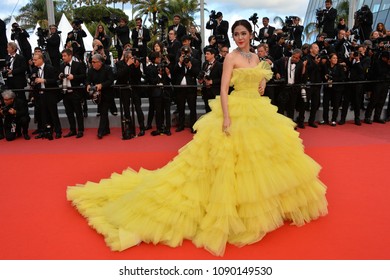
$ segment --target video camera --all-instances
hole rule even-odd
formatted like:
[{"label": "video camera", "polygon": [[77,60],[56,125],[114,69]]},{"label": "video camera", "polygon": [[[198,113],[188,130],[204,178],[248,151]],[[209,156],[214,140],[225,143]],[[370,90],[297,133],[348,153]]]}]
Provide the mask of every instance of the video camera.
[{"label": "video camera", "polygon": [[209,16],[210,20],[216,20],[217,19],[216,12],[215,10],[211,10],[210,15]]},{"label": "video camera", "polygon": [[258,21],[258,17],[257,13],[254,13],[250,18],[249,16],[249,21],[250,21],[254,24],[252,25],[256,25]]},{"label": "video camera", "polygon": [[315,10],[317,11],[316,12],[315,15],[316,13],[317,26],[320,27],[324,24],[323,23],[325,12],[327,10],[319,8]]},{"label": "video camera", "polygon": [[119,21],[119,16],[115,14],[111,14],[108,16],[104,16],[102,19],[102,21],[106,24],[111,26],[118,25]]}]

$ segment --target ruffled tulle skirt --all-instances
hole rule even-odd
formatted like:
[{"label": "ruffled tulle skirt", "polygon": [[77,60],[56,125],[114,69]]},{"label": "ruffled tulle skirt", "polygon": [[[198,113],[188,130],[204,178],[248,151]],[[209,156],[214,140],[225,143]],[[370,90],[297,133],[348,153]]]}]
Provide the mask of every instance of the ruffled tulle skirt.
[{"label": "ruffled tulle skirt", "polygon": [[304,153],[304,148],[291,120],[279,114],[266,97],[253,98],[232,94],[229,98],[229,111],[232,122],[229,136],[222,132],[222,112],[219,98],[211,102],[212,111],[199,119],[194,127],[197,131],[192,141],[179,150],[179,154],[163,168],[152,171],[141,169],[138,173],[129,168],[121,174],[112,174],[111,178],[102,180],[98,183],[89,182],[85,184],[67,188],[67,197],[88,221],[90,226],[103,235],[108,246],[113,250],[124,250],[141,242],[152,243],[162,243],[173,247],[180,246],[185,239],[191,240],[198,247],[202,247],[216,255],[223,255],[227,243],[242,246],[259,241],[265,234],[281,226],[286,221],[298,226],[302,225],[327,213],[326,188],[318,178],[320,167],[316,162]]}]

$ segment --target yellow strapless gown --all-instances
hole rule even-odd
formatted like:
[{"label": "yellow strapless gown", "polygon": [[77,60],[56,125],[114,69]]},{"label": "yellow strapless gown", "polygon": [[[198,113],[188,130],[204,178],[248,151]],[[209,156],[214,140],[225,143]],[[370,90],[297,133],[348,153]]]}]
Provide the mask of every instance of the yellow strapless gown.
[{"label": "yellow strapless gown", "polygon": [[103,235],[108,246],[113,250],[124,250],[141,242],[162,243],[173,247],[180,246],[184,239],[191,240],[198,247],[202,247],[218,256],[224,255],[226,243],[241,246],[259,241],[265,234],[283,225],[286,220],[298,226],[327,213],[326,187],[318,178],[320,167],[316,162],[304,153],[304,148],[291,120],[277,113],[275,108],[267,97],[261,97],[258,92],[258,83],[264,77],[268,80],[272,74],[267,63],[259,63],[257,67],[233,69],[232,83],[235,89],[229,97],[229,110],[232,122],[229,137],[222,132],[222,112],[219,98],[211,102],[212,111],[199,119],[194,127],[197,131],[192,141],[181,148],[178,155],[163,168],[152,171],[141,169],[138,173],[129,168],[121,174],[113,174],[110,179],[105,179],[97,183],[90,182],[67,189],[67,197],[95,230]]}]

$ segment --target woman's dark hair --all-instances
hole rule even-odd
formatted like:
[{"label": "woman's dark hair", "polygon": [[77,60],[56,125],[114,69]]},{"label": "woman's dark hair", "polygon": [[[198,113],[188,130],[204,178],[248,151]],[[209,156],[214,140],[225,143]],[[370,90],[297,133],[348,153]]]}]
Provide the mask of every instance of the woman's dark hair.
[{"label": "woman's dark hair", "polygon": [[242,20],[237,20],[232,26],[231,30],[232,34],[234,33],[234,29],[238,26],[242,26],[246,28],[251,34],[252,32],[252,27],[250,23],[248,23],[250,22],[244,19],[240,19]]},{"label": "woman's dark hair", "polygon": [[161,54],[162,53],[164,49],[164,44],[160,41],[158,40],[153,43],[152,51],[155,51],[154,48],[155,45],[159,45],[160,49]]}]

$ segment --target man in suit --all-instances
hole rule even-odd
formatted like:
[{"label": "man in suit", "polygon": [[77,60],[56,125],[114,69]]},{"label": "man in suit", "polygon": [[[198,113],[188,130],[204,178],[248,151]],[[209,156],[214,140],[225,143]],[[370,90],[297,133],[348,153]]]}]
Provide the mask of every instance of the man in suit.
[{"label": "man in suit", "polygon": [[39,105],[44,132],[42,132],[35,137],[36,139],[41,138],[46,138],[53,141],[52,133],[54,129],[56,139],[61,138],[62,134],[61,124],[59,118],[57,105],[59,98],[59,91],[57,83],[58,73],[52,65],[45,63],[43,54],[39,53],[34,54],[33,61],[36,67],[32,70],[32,74],[34,81],[34,88],[39,96]]},{"label": "man in suit", "polygon": [[209,104],[209,99],[215,99],[216,95],[219,95],[221,82],[222,72],[222,63],[216,60],[216,56],[217,52],[214,48],[209,48],[205,50],[205,61],[203,64],[202,69],[198,77],[198,82],[203,85],[202,90],[202,97],[204,101],[205,105],[205,109],[206,113],[211,111]]},{"label": "man in suit", "polygon": [[57,71],[60,71],[60,62],[61,58],[60,47],[61,39],[59,34],[57,30],[57,26],[53,24],[49,26],[50,33],[47,39],[46,40],[47,44],[47,48],[46,49],[51,61],[51,64],[55,67]]},{"label": "man in suit", "polygon": [[332,7],[332,0],[326,0],[325,3],[325,8],[323,11],[323,17],[321,23],[320,21],[320,25],[322,25],[322,32],[327,34],[328,39],[329,38],[333,38],[337,35],[336,34],[335,24],[337,16],[337,11],[336,9]]},{"label": "man in suit", "polygon": [[66,43],[71,42],[71,44],[73,51],[73,55],[80,61],[84,61],[85,46],[84,45],[83,38],[88,36],[84,30],[83,30],[81,25],[82,21],[80,20],[74,20],[72,23],[73,30],[69,32],[68,32],[67,36]]},{"label": "man in suit", "polygon": [[12,24],[11,35],[11,40],[16,41],[17,41],[21,52],[21,54],[24,58],[26,62],[26,65],[28,65],[28,61],[31,59],[32,55],[32,49],[28,39],[30,37],[26,30],[20,28],[19,24],[15,22],[15,23]]},{"label": "man in suit", "polygon": [[[27,83],[26,79],[26,75],[27,67],[24,57],[17,53],[17,46],[15,42],[9,42],[7,45],[8,56],[6,60],[7,70],[8,68],[6,84],[8,89],[24,89]],[[16,91],[15,93],[17,98],[22,99],[20,100],[26,101],[26,96],[24,91]]]},{"label": "man in suit", "polygon": [[[70,127],[70,131],[64,137],[76,136],[77,139],[83,137],[84,129],[84,122],[81,101],[82,103],[83,93],[81,88],[77,89],[72,87],[79,87],[85,83],[86,75],[86,70],[83,63],[79,62],[73,60],[73,53],[71,49],[66,49],[61,52],[63,62],[60,66],[60,73],[59,77],[62,82],[63,102]],[[76,129],[76,118],[77,122],[78,132]]]},{"label": "man in suit", "polygon": [[[28,134],[28,128],[30,120],[28,109],[24,101],[17,98],[14,92],[10,90],[6,90],[2,92],[2,104],[0,101],[0,139],[6,138],[7,141],[11,141],[16,139],[16,137],[21,136],[20,131],[23,131],[23,135],[25,140],[30,140],[30,136]],[[2,123],[4,118],[4,124]]]},{"label": "man in suit", "polygon": [[156,130],[151,132],[151,136],[155,136],[164,134],[170,136],[171,134],[170,127],[171,129],[170,98],[170,88],[163,86],[166,85],[170,85],[171,81],[171,74],[169,68],[165,65],[161,64],[162,55],[158,52],[152,52],[149,57],[151,62],[145,70],[145,78],[148,84],[156,86],[151,90],[150,96],[154,106],[156,118]]},{"label": "man in suit", "polygon": [[269,25],[269,18],[267,17],[263,17],[262,19],[263,27],[260,29],[258,38],[260,42],[266,43],[271,37],[274,33],[275,31],[275,27]]},{"label": "man in suit", "polygon": [[[0,59],[5,59],[7,55],[7,44],[8,42],[6,34],[6,27],[5,23],[1,18],[0,20]],[[0,61],[0,67],[4,67],[4,61]]]},{"label": "man in suit", "polygon": [[222,12],[217,12],[216,14],[216,18],[214,19],[210,18],[210,19],[206,24],[206,29],[208,29],[213,30],[213,34],[216,38],[218,46],[219,45],[225,45],[229,47],[230,47],[230,42],[228,34],[229,28],[229,22],[225,20],[223,20],[223,16]]},{"label": "man in suit", "polygon": [[301,88],[297,86],[303,82],[303,64],[301,60],[302,52],[300,49],[294,49],[291,57],[283,57],[274,62],[275,80],[284,80],[284,86],[280,95],[278,106],[278,113],[283,114],[286,112],[288,117],[293,120],[294,120],[295,107],[297,109],[298,113],[297,123],[299,128],[304,128],[304,115],[305,111],[304,104],[304,100],[301,94]]},{"label": "man in suit", "polygon": [[130,30],[127,24],[127,19],[125,18],[121,18],[120,20],[119,18],[118,26],[111,26],[110,25],[109,30],[115,34],[114,36],[115,46],[117,50],[118,54],[118,59],[122,58],[123,50],[125,49],[123,49],[126,44],[130,43]]},{"label": "man in suit", "polygon": [[147,47],[147,43],[151,40],[150,33],[149,29],[146,28],[142,26],[142,20],[141,18],[137,18],[135,19],[136,23],[136,27],[132,30],[132,34],[131,36],[133,43],[133,48],[137,50],[138,49],[139,50],[134,53],[132,54],[138,57],[141,58],[141,62],[142,62],[144,67],[146,67]]},{"label": "man in suit", "polygon": [[181,42],[181,38],[187,33],[186,29],[184,25],[180,23],[181,19],[180,15],[176,14],[175,14],[173,18],[173,25],[172,25],[168,27],[168,33],[170,30],[174,30],[176,33],[176,37],[179,42]]},{"label": "man in suit", "polygon": [[96,54],[92,56],[92,67],[88,71],[86,83],[88,92],[92,92],[91,88],[92,86],[96,87],[92,94],[98,93],[101,99],[99,104],[100,112],[100,118],[97,137],[101,140],[105,135],[110,134],[110,129],[109,125],[108,112],[111,104],[114,97],[113,92],[111,87],[114,81],[114,75],[110,66],[104,64],[104,58],[100,54]]},{"label": "man in suit", "polygon": [[181,55],[176,63],[174,67],[175,79],[175,84],[185,86],[193,86],[191,87],[180,87],[175,89],[177,101],[178,115],[179,115],[178,124],[176,131],[177,132],[183,131],[185,126],[185,103],[187,102],[190,112],[190,124],[191,132],[194,133],[193,126],[197,119],[196,105],[197,91],[197,81],[196,79],[199,73],[200,69],[200,63],[198,60],[191,56],[191,48],[187,46],[183,46],[181,49]]}]

